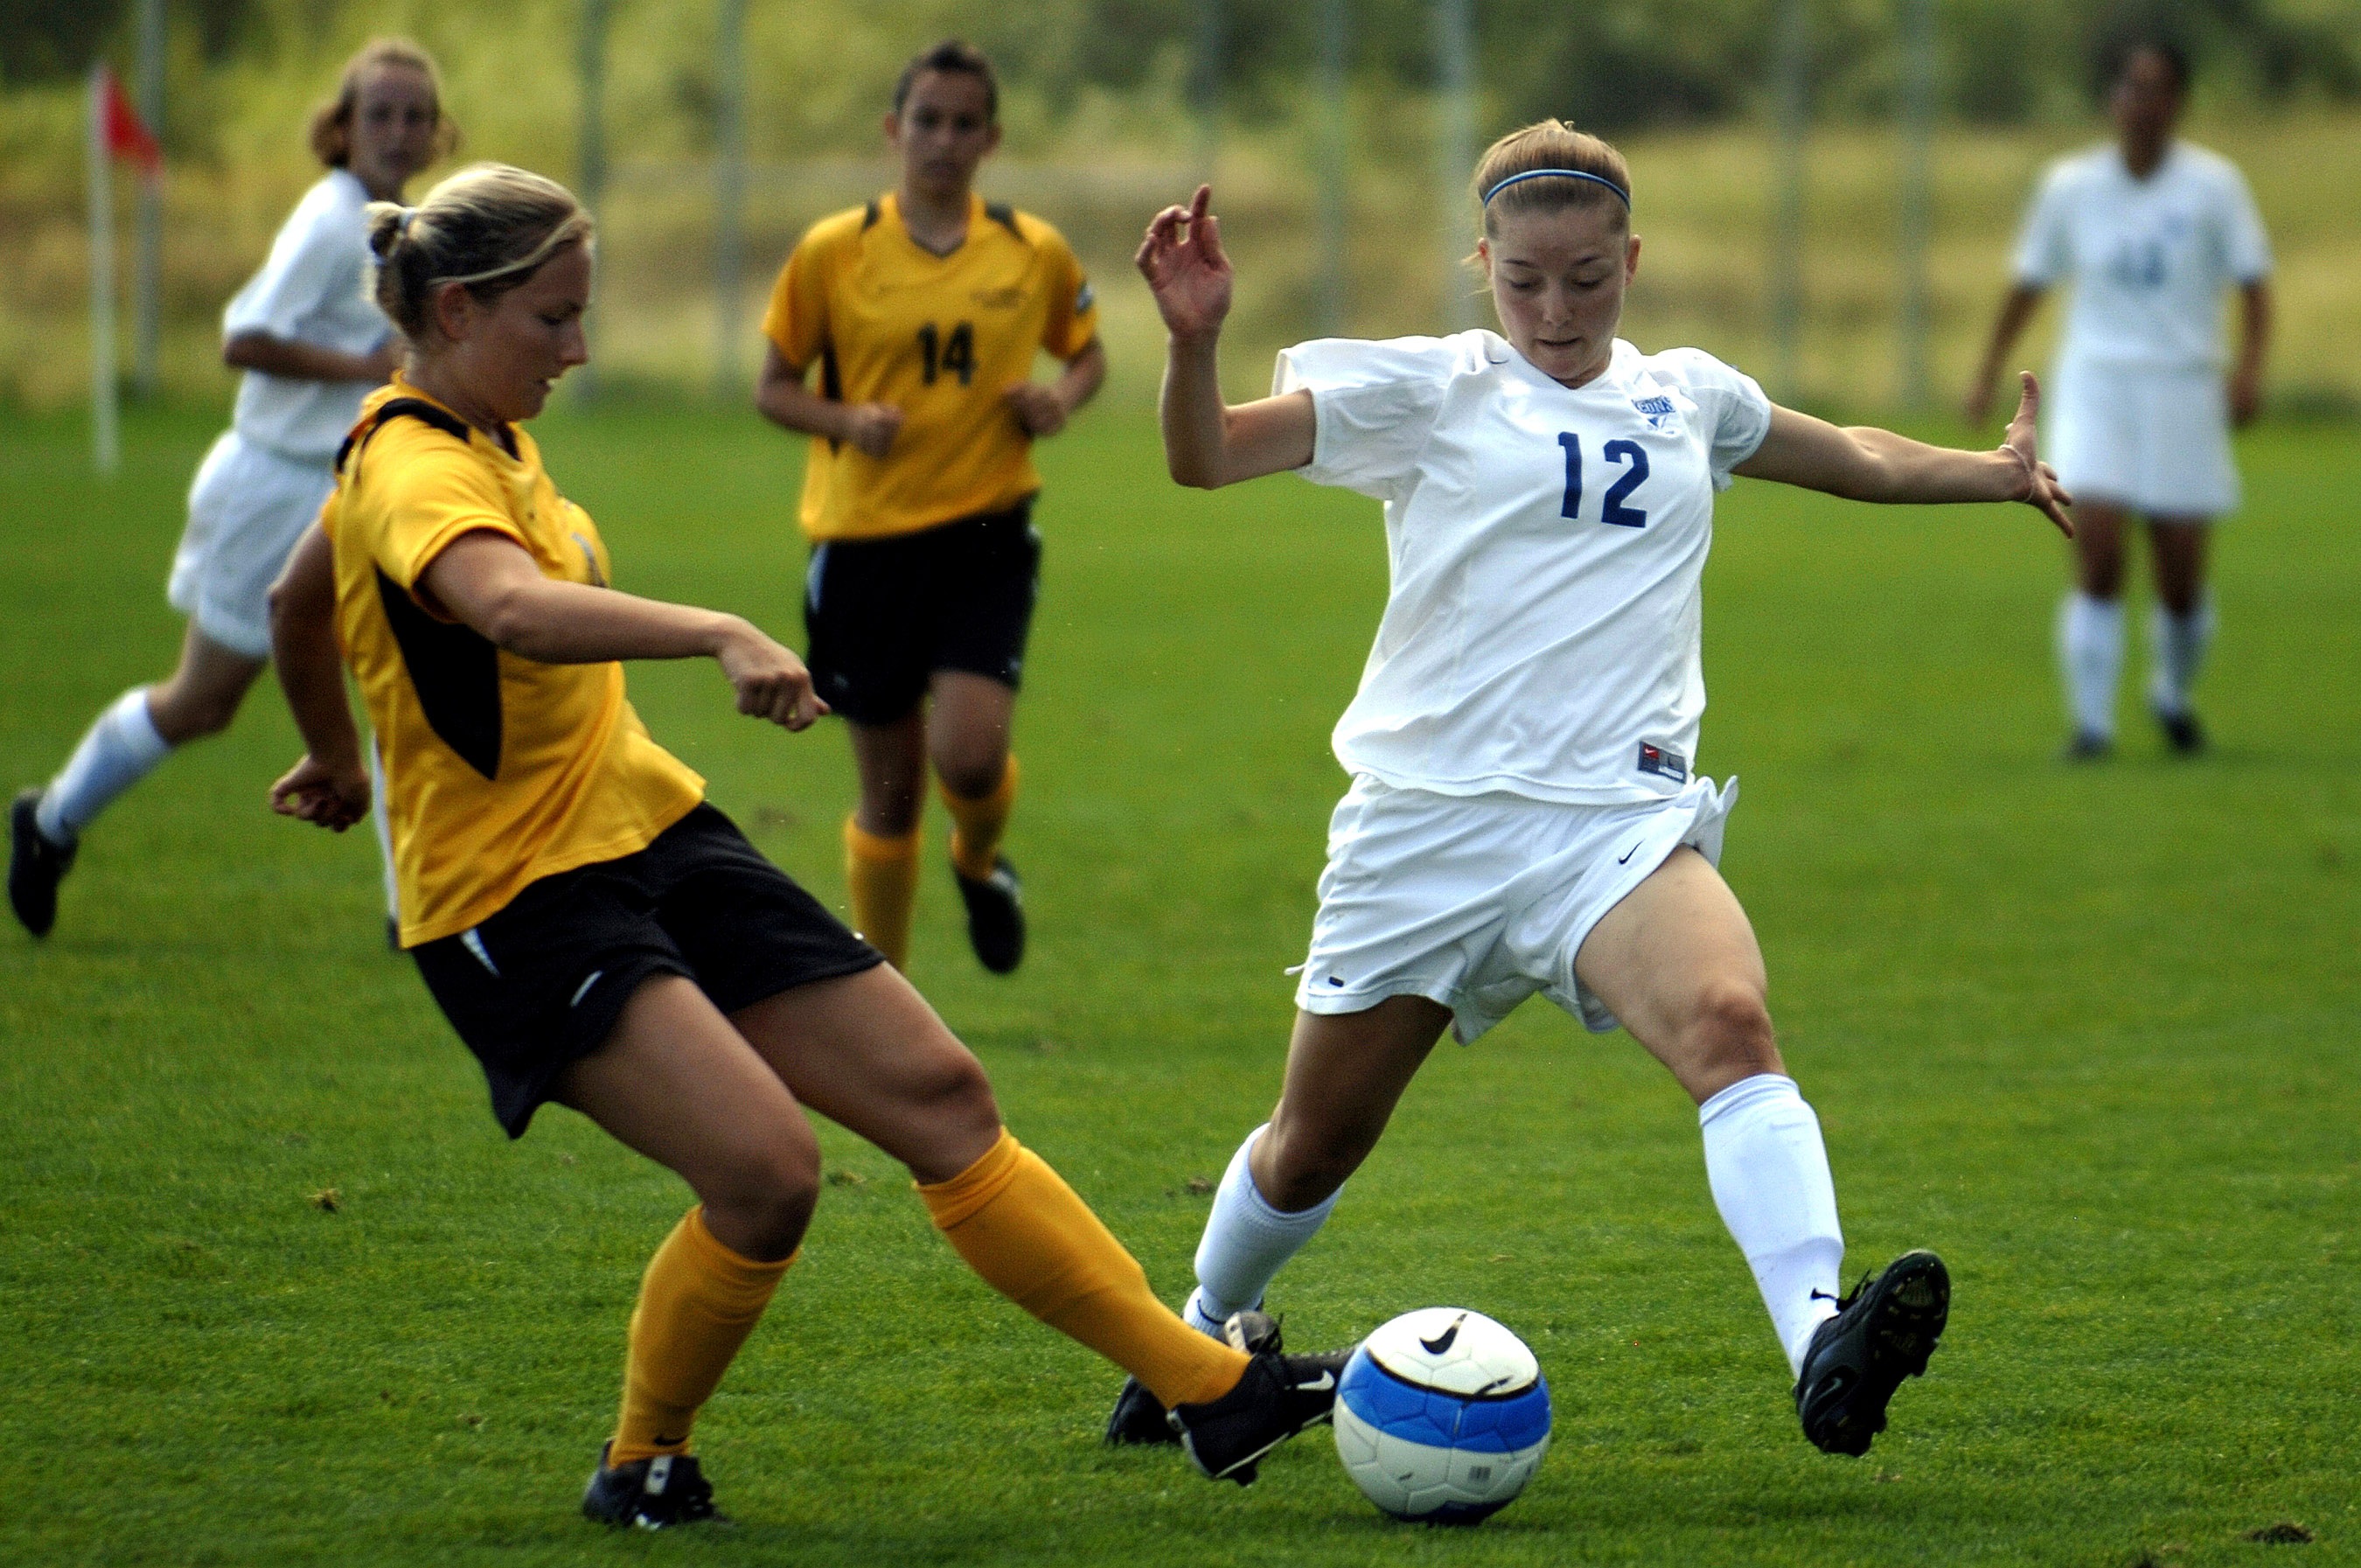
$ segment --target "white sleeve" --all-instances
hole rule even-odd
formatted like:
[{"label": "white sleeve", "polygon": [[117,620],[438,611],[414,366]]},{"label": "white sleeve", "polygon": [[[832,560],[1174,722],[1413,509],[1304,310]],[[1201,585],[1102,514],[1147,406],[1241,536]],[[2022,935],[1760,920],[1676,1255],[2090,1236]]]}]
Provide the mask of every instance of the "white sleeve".
[{"label": "white sleeve", "polygon": [[2225,188],[2223,193],[2223,253],[2225,270],[2239,285],[2249,285],[2268,280],[2273,269],[2273,258],[2266,231],[2249,186],[2235,167],[2225,170]]},{"label": "white sleeve", "polygon": [[224,313],[224,337],[257,331],[285,340],[300,337],[302,326],[322,310],[331,292],[351,276],[348,264],[354,236],[340,231],[339,212],[333,203],[321,200],[317,191],[301,203],[277,235],[264,266],[233,298]]},{"label": "white sleeve", "polygon": [[2072,269],[2070,226],[2070,203],[2065,167],[2055,165],[2047,172],[2024,220],[2012,263],[2015,281],[2022,285],[2048,289]]},{"label": "white sleeve", "polygon": [[1316,422],[1313,459],[1298,473],[1313,482],[1348,488],[1382,499],[1390,499],[1400,482],[1412,475],[1441,411],[1461,354],[1451,342],[1428,336],[1382,341],[1324,339],[1301,344],[1279,353],[1273,378],[1273,397],[1301,389],[1312,392]]},{"label": "white sleeve", "polygon": [[1712,485],[1717,491],[1730,488],[1732,470],[1754,455],[1768,433],[1773,404],[1754,379],[1700,349],[1680,348],[1649,357],[1650,370],[1677,383],[1697,405],[1708,435],[1708,456]]}]

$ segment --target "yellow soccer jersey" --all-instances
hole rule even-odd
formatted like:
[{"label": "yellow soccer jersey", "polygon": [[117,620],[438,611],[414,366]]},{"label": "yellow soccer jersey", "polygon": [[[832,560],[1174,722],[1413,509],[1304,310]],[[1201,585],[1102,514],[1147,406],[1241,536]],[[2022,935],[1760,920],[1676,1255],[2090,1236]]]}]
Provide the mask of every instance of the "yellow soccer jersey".
[{"label": "yellow soccer jersey", "polygon": [[[458,536],[483,530],[516,541],[549,578],[605,587],[609,560],[589,516],[555,491],[530,435],[514,430],[515,456],[398,378],[367,400],[320,521],[334,547],[338,639],[368,706],[387,778],[402,943],[407,948],[462,932],[492,916],[537,878],[638,851],[703,800],[704,780],[653,742],[626,697],[620,663],[544,664],[510,654],[447,616],[418,587],[429,565]],[[410,400],[422,417],[379,412],[397,400]]]},{"label": "yellow soccer jersey", "polygon": [[814,540],[871,538],[910,532],[966,516],[1011,507],[1040,488],[1027,435],[1002,393],[1029,377],[1038,351],[1069,360],[1090,345],[1096,334],[1095,302],[1077,259],[1058,231],[1028,214],[974,198],[963,244],[939,258],[915,243],[891,195],[823,220],[807,231],[777,278],[763,322],[764,334],[799,373],[818,361],[823,395],[853,403],[882,402],[901,409],[906,419],[886,458],[874,460],[847,444],[814,439],[808,458],[799,521]]}]

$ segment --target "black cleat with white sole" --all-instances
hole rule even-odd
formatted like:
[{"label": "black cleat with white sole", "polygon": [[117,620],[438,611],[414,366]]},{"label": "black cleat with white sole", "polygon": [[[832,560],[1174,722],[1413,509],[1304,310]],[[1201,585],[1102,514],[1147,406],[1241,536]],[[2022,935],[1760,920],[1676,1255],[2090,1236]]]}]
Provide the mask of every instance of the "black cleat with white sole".
[{"label": "black cleat with white sole", "polygon": [[1946,1326],[1950,1292],[1948,1270],[1932,1251],[1915,1250],[1897,1259],[1872,1281],[1868,1278],[1838,1303],[1838,1313],[1818,1326],[1811,1341],[1795,1389],[1797,1409],[1806,1438],[1824,1452],[1856,1456],[1866,1454],[1875,1435],[1886,1429],[1886,1406],[1904,1379],[1923,1374]]},{"label": "black cleat with white sole", "polygon": [[1244,1486],[1255,1480],[1258,1460],[1272,1449],[1308,1428],[1332,1420],[1338,1379],[1352,1353],[1350,1348],[1308,1355],[1265,1352],[1253,1356],[1237,1386],[1216,1400],[1176,1407],[1167,1417],[1192,1462],[1209,1478],[1233,1480]]},{"label": "black cleat with white sole", "polygon": [[614,1527],[657,1530],[692,1523],[730,1523],[714,1506],[712,1490],[694,1456],[664,1454],[611,1467],[605,1463],[611,1442],[601,1453],[600,1463],[586,1487],[581,1508],[587,1518]]},{"label": "black cleat with white sole", "polygon": [[[1126,1378],[1106,1424],[1104,1441],[1109,1445],[1176,1445],[1181,1441],[1169,1421],[1167,1409],[1135,1378]],[[1226,1343],[1251,1354],[1282,1350],[1282,1337],[1279,1321],[1259,1310],[1250,1310],[1235,1313],[1225,1322],[1222,1337]]]},{"label": "black cleat with white sole", "polygon": [[1027,930],[1023,911],[1021,882],[1010,861],[1001,856],[989,878],[979,881],[968,877],[954,868],[954,876],[965,906],[971,944],[982,966],[994,974],[1011,974],[1023,961]]},{"label": "black cleat with white sole", "polygon": [[39,786],[27,786],[14,798],[9,814],[10,847],[7,889],[11,907],[19,922],[36,938],[46,937],[55,922],[58,885],[75,861],[78,845],[58,846],[38,829],[37,812],[44,790]]}]

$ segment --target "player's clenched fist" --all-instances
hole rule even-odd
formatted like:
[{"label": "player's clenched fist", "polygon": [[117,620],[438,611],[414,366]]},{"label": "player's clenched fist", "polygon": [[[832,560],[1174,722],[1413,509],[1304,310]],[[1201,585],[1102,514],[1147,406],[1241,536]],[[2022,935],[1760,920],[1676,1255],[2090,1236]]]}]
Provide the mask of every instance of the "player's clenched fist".
[{"label": "player's clenched fist", "polygon": [[882,460],[888,455],[904,421],[901,409],[884,403],[865,403],[848,407],[843,413],[843,439],[870,458]]},{"label": "player's clenched fist", "polygon": [[815,694],[810,675],[801,658],[750,624],[742,622],[719,646],[715,656],[736,692],[738,712],[772,720],[794,732],[805,729],[830,709]]},{"label": "player's clenched fist", "polygon": [[271,786],[270,804],[276,813],[342,832],[368,814],[372,787],[367,771],[357,764],[334,769],[307,754]]},{"label": "player's clenched fist", "polygon": [[1169,332],[1182,338],[1217,332],[1230,308],[1234,278],[1232,267],[1220,244],[1219,219],[1210,214],[1210,185],[1200,185],[1188,207],[1168,206],[1151,222],[1134,262],[1150,287]]}]

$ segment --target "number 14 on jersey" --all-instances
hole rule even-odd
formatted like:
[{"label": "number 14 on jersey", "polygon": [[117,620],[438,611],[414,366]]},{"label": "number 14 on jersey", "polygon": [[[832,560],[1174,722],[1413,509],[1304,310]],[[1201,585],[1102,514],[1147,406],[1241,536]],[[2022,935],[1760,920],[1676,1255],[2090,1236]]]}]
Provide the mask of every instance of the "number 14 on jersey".
[{"label": "number 14 on jersey", "polygon": [[[1624,466],[1626,470],[1608,488],[1602,499],[1598,521],[1610,526],[1643,528],[1647,520],[1646,510],[1624,504],[1649,475],[1649,461],[1645,449],[1629,438],[1607,441],[1600,453],[1607,464]],[[1583,449],[1579,433],[1561,433],[1556,439],[1565,452],[1565,480],[1561,516],[1579,520],[1584,494]]]}]

